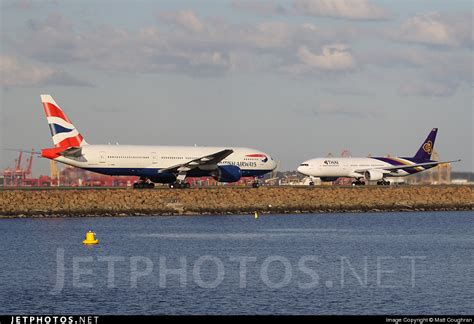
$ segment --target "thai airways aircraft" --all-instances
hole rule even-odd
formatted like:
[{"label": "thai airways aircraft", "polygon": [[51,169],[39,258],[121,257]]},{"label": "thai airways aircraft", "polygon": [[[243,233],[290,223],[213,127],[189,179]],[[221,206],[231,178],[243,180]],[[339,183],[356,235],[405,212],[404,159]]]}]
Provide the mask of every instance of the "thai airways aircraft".
[{"label": "thai airways aircraft", "polygon": [[272,171],[276,168],[276,164],[272,157],[264,152],[249,148],[178,146],[109,145],[91,145],[87,143],[68,117],[50,95],[40,95],[55,147],[40,150],[42,156],[65,164],[101,174],[118,176],[123,175],[140,177],[140,181],[134,184],[134,188],[153,188],[155,183],[168,183],[171,188],[180,188],[189,187],[189,183],[185,182],[186,177],[195,177],[210,176],[220,182],[236,182],[242,177],[255,177],[254,188],[259,186],[257,177]]},{"label": "thai airways aircraft", "polygon": [[341,177],[356,178],[352,185],[364,185],[365,183],[361,181],[362,178],[369,180],[376,180],[378,185],[388,185],[391,183],[385,178],[406,176],[423,171],[444,163],[457,162],[461,160],[440,162],[431,160],[431,156],[433,149],[438,129],[434,127],[417,152],[413,157],[381,157],[359,158],[317,158],[305,161],[297,168],[298,172],[311,177],[318,177],[323,181],[334,181]]}]

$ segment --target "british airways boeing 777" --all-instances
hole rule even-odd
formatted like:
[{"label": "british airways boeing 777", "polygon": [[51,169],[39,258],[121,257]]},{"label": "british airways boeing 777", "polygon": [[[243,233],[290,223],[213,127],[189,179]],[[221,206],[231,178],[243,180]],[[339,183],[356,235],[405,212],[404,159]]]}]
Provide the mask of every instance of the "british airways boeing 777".
[{"label": "british airways boeing 777", "polygon": [[360,179],[372,180],[376,180],[378,185],[387,185],[391,183],[385,179],[389,177],[399,177],[414,174],[431,168],[444,163],[457,162],[461,160],[440,162],[431,160],[432,153],[438,129],[434,127],[417,152],[413,157],[381,157],[359,158],[317,158],[305,161],[297,168],[298,172],[311,177],[318,177],[323,181],[334,181],[341,177],[356,178],[352,185],[361,185],[366,184]]},{"label": "british airways boeing 777", "polygon": [[140,177],[140,181],[134,184],[135,188],[153,188],[155,183],[169,183],[171,188],[187,187],[190,185],[184,181],[186,177],[193,177],[210,176],[220,182],[236,182],[242,177],[255,177],[254,187],[258,186],[257,177],[265,174],[275,169],[277,163],[266,153],[250,148],[179,146],[110,145],[89,145],[70,120],[50,95],[40,95],[55,147],[40,150],[42,156],[62,163],[83,169],[107,175],[130,175]]}]

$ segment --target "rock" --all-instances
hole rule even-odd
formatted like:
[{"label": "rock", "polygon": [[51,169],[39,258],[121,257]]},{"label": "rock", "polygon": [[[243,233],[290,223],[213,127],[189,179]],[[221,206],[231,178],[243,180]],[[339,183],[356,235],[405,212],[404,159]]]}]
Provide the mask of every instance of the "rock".
[{"label": "rock", "polygon": [[216,188],[193,190],[136,190],[126,189],[104,190],[0,190],[0,217],[64,217],[92,215],[102,216],[151,215],[247,214],[255,211],[277,213],[337,212],[348,212],[365,211],[369,212],[388,211],[457,210],[472,210],[474,205],[473,186],[412,186],[381,188],[369,186],[360,188],[332,187],[299,188],[295,187],[262,187],[258,189],[246,188]]}]

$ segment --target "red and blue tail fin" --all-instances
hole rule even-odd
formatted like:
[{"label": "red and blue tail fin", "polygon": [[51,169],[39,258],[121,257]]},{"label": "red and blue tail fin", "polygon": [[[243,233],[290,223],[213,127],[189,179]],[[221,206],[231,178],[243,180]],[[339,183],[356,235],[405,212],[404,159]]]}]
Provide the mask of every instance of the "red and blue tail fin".
[{"label": "red and blue tail fin", "polygon": [[431,157],[433,150],[437,133],[438,129],[439,128],[433,128],[417,152],[414,157],[414,160],[418,162],[429,160],[431,159]]},{"label": "red and blue tail fin", "polygon": [[70,120],[50,95],[41,95],[41,98],[48,123],[50,128],[53,141],[55,147],[68,148],[74,146],[82,146],[87,144],[83,137],[72,123]]}]

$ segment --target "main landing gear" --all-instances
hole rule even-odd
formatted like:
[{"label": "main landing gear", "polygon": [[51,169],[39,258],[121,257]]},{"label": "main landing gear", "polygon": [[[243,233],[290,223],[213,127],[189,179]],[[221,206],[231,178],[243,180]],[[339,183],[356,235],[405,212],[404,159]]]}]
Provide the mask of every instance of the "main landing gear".
[{"label": "main landing gear", "polygon": [[384,179],[383,179],[379,181],[377,181],[377,185],[390,185],[390,181],[388,181]]},{"label": "main landing gear", "polygon": [[177,175],[175,183],[169,183],[169,188],[173,189],[180,188],[190,188],[190,184],[186,182],[185,181],[186,176],[186,172],[181,172]]},{"label": "main landing gear", "polygon": [[174,182],[169,184],[169,188],[173,189],[182,188],[190,188],[190,184],[186,182]]},{"label": "main landing gear", "polygon": [[259,188],[261,185],[258,179],[259,178],[255,178],[253,183],[252,184],[252,188]]},{"label": "main landing gear", "polygon": [[155,187],[154,183],[150,182],[148,179],[144,178],[140,178],[140,181],[133,184],[133,188],[136,189],[152,189]]},{"label": "main landing gear", "polygon": [[352,182],[352,186],[365,185],[365,182],[364,182],[359,179],[356,179],[358,180]]}]

